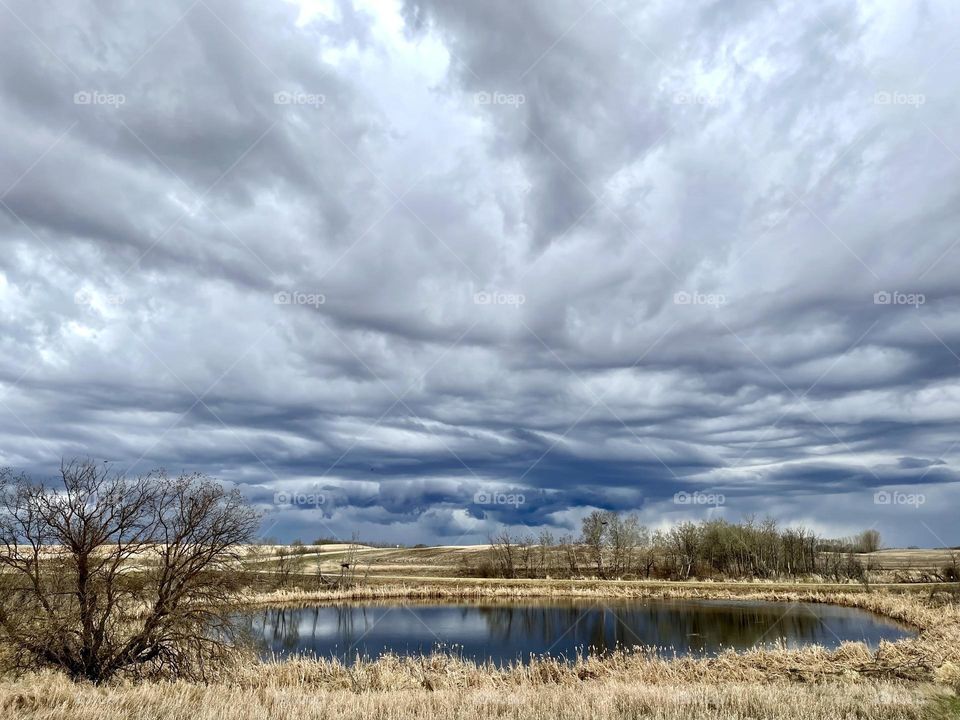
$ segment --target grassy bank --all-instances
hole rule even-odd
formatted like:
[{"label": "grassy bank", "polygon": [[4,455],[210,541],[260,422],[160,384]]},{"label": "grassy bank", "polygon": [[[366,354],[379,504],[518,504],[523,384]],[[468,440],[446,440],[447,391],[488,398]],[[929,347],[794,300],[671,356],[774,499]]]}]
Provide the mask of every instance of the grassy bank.
[{"label": "grassy bank", "polygon": [[412,718],[444,720],[530,720],[571,720],[575,718],[689,720],[745,720],[749,718],[776,718],[780,720],[825,720],[847,718],[865,720],[926,718],[950,701],[931,686],[872,682],[834,682],[810,685],[790,683],[762,684],[743,683],[647,686],[634,681],[598,681],[551,687],[479,688],[428,691],[423,689],[376,692],[316,689],[308,685],[286,684],[277,687],[203,686],[181,683],[120,686],[107,688],[77,687],[58,677],[46,675],[0,685],[0,714],[27,720],[263,720],[267,718],[279,720],[406,720]]},{"label": "grassy bank", "polygon": [[259,605],[321,604],[341,600],[390,599],[515,599],[543,597],[628,598],[699,598],[829,602],[861,607],[860,603],[883,603],[894,612],[893,601],[899,598],[916,613],[931,605],[923,601],[924,596],[950,601],[950,591],[958,586],[943,584],[910,584],[869,586],[853,583],[844,584],[764,582],[573,580],[531,579],[420,578],[395,581],[381,580],[340,588],[295,587],[245,592],[237,598],[237,603]]},{"label": "grassy bank", "polygon": [[446,655],[417,658],[386,657],[347,666],[334,659],[301,659],[261,663],[248,658],[209,685],[180,682],[119,683],[103,688],[73,684],[52,672],[0,680],[0,717],[22,717],[28,720],[151,718],[176,720],[334,718],[514,719],[527,718],[791,718],[804,719],[949,717],[960,682],[960,607],[946,594],[822,588],[789,589],[753,583],[653,583],[530,581],[511,583],[458,581],[417,584],[380,584],[325,591],[246,592],[238,601],[248,606],[293,606],[348,601],[408,601],[470,599],[496,602],[537,597],[636,598],[701,598],[825,602],[870,610],[915,626],[918,637],[882,644],[875,651],[860,643],[847,643],[832,651],[821,647],[758,649],[706,658],[671,658],[645,650],[567,663],[544,657],[513,667],[483,666]]},{"label": "grassy bank", "polygon": [[[469,687],[485,684],[519,686],[531,684],[533,678],[546,677],[629,679],[647,683],[666,682],[761,682],[775,680],[823,680],[839,676],[924,681],[931,681],[960,663],[960,608],[946,598],[887,592],[784,591],[744,585],[736,589],[686,586],[675,582],[671,587],[601,583],[574,584],[558,587],[534,582],[523,585],[501,586],[466,584],[462,585],[374,586],[323,592],[286,591],[248,595],[243,601],[252,605],[293,606],[352,600],[451,600],[455,599],[504,600],[539,597],[737,599],[805,603],[829,603],[871,611],[916,627],[918,636],[892,643],[884,642],[873,652],[862,643],[848,643],[833,651],[816,646],[799,649],[757,649],[741,653],[727,652],[715,658],[667,658],[651,652],[634,652],[567,665],[547,658],[525,667],[508,669],[482,668],[452,659],[435,658],[436,684]],[[414,687],[429,666],[404,660],[390,660],[389,672],[378,667],[388,660],[359,665],[349,674],[336,661],[304,660],[278,665],[293,668],[300,678],[318,677],[327,682],[355,683],[359,673],[372,678],[390,676],[399,683],[389,686],[373,683],[379,690]]]}]

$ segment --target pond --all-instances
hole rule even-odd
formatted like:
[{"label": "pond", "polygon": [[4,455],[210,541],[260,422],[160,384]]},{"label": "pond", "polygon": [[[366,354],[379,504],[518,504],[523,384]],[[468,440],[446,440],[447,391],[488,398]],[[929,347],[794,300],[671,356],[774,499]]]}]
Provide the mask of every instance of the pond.
[{"label": "pond", "polygon": [[373,658],[385,654],[418,655],[440,650],[480,662],[489,660],[499,665],[528,661],[531,655],[571,659],[584,654],[597,654],[640,646],[659,648],[668,655],[708,656],[729,648],[740,651],[759,646],[783,645],[794,648],[815,643],[832,649],[847,641],[862,641],[875,648],[882,639],[892,641],[912,636],[915,631],[895,621],[863,610],[826,604],[754,601],[666,599],[626,600],[551,599],[516,602],[402,602],[354,603],[292,609],[269,609],[252,612],[242,618],[263,657],[301,655],[338,658],[350,662],[359,656]]}]

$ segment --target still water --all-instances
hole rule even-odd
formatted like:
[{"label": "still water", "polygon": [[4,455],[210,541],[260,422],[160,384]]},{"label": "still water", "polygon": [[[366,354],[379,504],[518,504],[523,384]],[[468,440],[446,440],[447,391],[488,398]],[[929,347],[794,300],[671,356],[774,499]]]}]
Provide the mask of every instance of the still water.
[{"label": "still water", "polygon": [[354,660],[357,656],[374,658],[387,653],[413,656],[441,650],[481,662],[489,660],[499,664],[528,660],[531,655],[567,658],[641,646],[659,648],[669,655],[709,656],[729,647],[738,650],[781,643],[791,648],[815,643],[832,649],[844,641],[862,641],[874,648],[881,640],[896,640],[913,635],[911,628],[863,610],[823,604],[714,600],[603,600],[567,599],[517,602],[356,603],[293,609],[266,609],[247,614],[242,618],[263,656],[309,655]]}]

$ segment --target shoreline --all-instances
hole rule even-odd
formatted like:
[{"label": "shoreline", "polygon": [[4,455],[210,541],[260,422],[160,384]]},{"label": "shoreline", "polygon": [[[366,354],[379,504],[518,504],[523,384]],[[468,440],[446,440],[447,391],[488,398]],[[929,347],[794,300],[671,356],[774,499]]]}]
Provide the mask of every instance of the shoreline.
[{"label": "shoreline", "polygon": [[530,581],[508,585],[455,580],[441,583],[373,585],[340,590],[247,592],[237,598],[238,608],[278,608],[367,600],[425,599],[612,598],[723,599],[829,603],[868,610],[917,628],[917,637],[882,643],[874,650],[854,641],[829,651],[821,646],[757,648],[741,652],[731,650],[709,657],[665,656],[648,649],[566,661],[538,656],[528,664],[499,667],[441,654],[418,657],[384,656],[347,665],[336,659],[302,657],[262,660],[246,655],[207,682],[122,680],[99,688],[48,671],[0,679],[0,712],[29,720],[113,720],[118,717],[157,720],[262,720],[266,718],[325,720],[404,720],[413,716],[425,720],[517,720],[533,718],[565,720],[586,717],[625,720],[649,716],[661,720],[745,720],[749,719],[818,720],[856,717],[862,720],[924,720],[932,709],[953,704],[960,689],[960,607],[915,593],[850,587],[846,592],[814,587],[793,591],[751,583],[736,585],[665,583],[647,584],[610,581]]},{"label": "shoreline", "polygon": [[453,581],[420,585],[394,584],[360,585],[348,588],[309,590],[293,588],[261,592],[244,592],[237,595],[235,602],[238,607],[305,607],[355,601],[408,599],[413,600],[501,600],[565,598],[616,599],[687,599],[825,603],[868,610],[902,622],[921,630],[937,621],[936,614],[916,597],[919,590],[911,592],[907,587],[898,593],[888,588],[867,588],[851,586],[838,590],[831,586],[793,586],[792,590],[779,585],[710,583],[619,581],[549,581],[527,580],[508,586]]},{"label": "shoreline", "polygon": [[[731,676],[748,676],[753,681],[763,681],[764,677],[813,679],[841,675],[914,681],[932,680],[941,667],[960,664],[960,609],[953,605],[939,606],[916,595],[882,591],[837,593],[829,590],[793,592],[745,586],[738,591],[697,587],[621,587],[613,594],[610,587],[575,586],[564,589],[536,587],[384,586],[321,592],[284,591],[247,596],[242,603],[247,607],[292,608],[343,602],[407,599],[422,600],[550,598],[579,597],[622,599],[637,598],[698,599],[825,603],[865,610],[908,626],[918,634],[892,642],[884,641],[873,651],[863,643],[845,643],[831,651],[817,645],[793,649],[758,649],[725,652],[713,658],[663,657],[654,652],[638,651],[628,657],[594,658],[587,661],[595,673],[619,676],[629,668],[631,674],[645,675],[654,665],[673,664],[668,676],[678,681],[674,671],[681,670],[689,679],[722,681]],[[281,665],[295,665],[301,675],[333,676],[350,672],[333,659],[295,658],[258,663],[283,675]],[[364,662],[375,674],[377,663],[415,677],[417,659],[388,657]],[[443,666],[443,675],[469,673],[471,667],[485,670],[484,665],[440,655],[429,658]]]}]

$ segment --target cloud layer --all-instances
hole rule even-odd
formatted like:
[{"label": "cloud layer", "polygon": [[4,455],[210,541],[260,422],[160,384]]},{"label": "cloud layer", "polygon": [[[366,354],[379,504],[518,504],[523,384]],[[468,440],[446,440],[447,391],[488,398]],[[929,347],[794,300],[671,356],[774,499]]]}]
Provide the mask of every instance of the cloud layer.
[{"label": "cloud layer", "polygon": [[954,78],[960,54],[953,37],[960,11],[953,3],[672,3],[427,0],[310,2],[199,0],[158,4],[81,1],[64,8],[23,0],[3,0],[0,17],[0,463],[49,475],[62,456],[89,455],[140,471],[157,466],[203,470],[239,486],[269,513],[263,532],[281,538],[328,536],[448,543],[483,541],[494,528],[572,530],[591,507],[636,510],[653,526],[692,516],[769,514],[835,535],[875,525],[895,544],[960,544],[956,526],[960,349],[960,128]]}]

